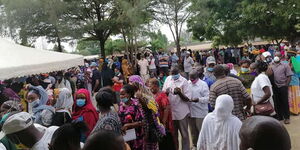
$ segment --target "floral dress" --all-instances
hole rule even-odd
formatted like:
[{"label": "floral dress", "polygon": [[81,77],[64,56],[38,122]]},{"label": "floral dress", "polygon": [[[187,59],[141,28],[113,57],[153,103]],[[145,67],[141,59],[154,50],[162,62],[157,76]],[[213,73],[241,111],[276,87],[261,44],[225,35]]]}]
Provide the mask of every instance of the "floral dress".
[{"label": "floral dress", "polygon": [[[131,99],[131,104],[129,105],[124,104],[126,103],[120,102],[119,111],[119,115],[121,122],[123,126],[128,123],[138,122],[139,121],[143,121],[143,112],[141,108],[137,99]],[[142,150],[144,141],[143,138],[144,136],[142,127],[137,127],[139,128],[135,128],[136,135],[137,139],[132,141],[127,142],[133,150]]]}]

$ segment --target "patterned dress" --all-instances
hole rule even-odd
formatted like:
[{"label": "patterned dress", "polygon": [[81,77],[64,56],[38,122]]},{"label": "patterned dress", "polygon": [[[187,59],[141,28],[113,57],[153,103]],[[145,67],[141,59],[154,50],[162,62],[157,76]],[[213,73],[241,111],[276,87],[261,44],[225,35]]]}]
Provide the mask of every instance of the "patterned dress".
[{"label": "patterned dress", "polygon": [[[122,124],[123,126],[128,123],[143,121],[143,112],[141,108],[137,99],[131,99],[131,104],[129,105],[124,104],[126,103],[120,102],[119,111],[119,113],[118,113]],[[136,135],[137,139],[132,141],[127,142],[131,148],[131,149],[136,150],[142,150],[144,141],[143,139],[144,135],[142,127],[137,127],[139,128],[135,128]]]},{"label": "patterned dress", "polygon": [[121,135],[121,130],[122,126],[121,122],[117,113],[113,111],[109,111],[111,112],[105,114],[101,116],[100,117],[91,134],[92,134],[99,131],[104,130],[109,130],[114,132],[118,134],[119,135]]}]

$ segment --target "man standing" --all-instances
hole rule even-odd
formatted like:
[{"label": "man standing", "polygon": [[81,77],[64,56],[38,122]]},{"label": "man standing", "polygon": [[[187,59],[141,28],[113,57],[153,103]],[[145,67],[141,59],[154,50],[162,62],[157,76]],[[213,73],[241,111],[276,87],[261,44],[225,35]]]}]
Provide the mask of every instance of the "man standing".
[{"label": "man standing", "polygon": [[161,53],[163,54],[159,55],[159,64],[160,70],[159,71],[164,73],[164,74],[168,75],[169,69],[168,71],[169,67],[169,56],[165,53]]},{"label": "man standing", "polygon": [[225,72],[225,68],[221,65],[217,65],[214,69],[214,75],[216,76],[217,80],[211,87],[210,91],[209,100],[212,107],[215,107],[216,98],[222,94],[226,94],[230,95],[233,99],[234,103],[234,108],[232,113],[242,121],[246,119],[246,114],[244,109],[245,103],[247,107],[246,109],[249,113],[250,112],[251,102],[251,98],[240,80],[230,77],[226,76]]},{"label": "man standing", "polygon": [[99,91],[100,88],[101,74],[97,67],[97,64],[94,62],[92,62],[90,66],[92,70],[92,94],[93,94]]},{"label": "man standing", "polygon": [[150,85],[149,85],[151,92],[152,92],[159,107],[159,118],[162,123],[166,129],[166,135],[163,140],[159,143],[159,149],[164,150],[164,149],[169,150],[174,150],[176,149],[174,143],[175,140],[174,135],[174,130],[173,126],[172,115],[169,100],[167,95],[166,94],[166,93],[160,91],[159,85],[159,81],[156,79],[151,79],[150,81]]},{"label": "man standing", "polygon": [[194,62],[191,56],[189,55],[191,55],[189,51],[187,51],[186,54],[186,56],[184,60],[184,70],[186,74],[186,78],[189,79],[189,72],[191,72],[193,68]]},{"label": "man standing", "polygon": [[142,59],[138,61],[138,64],[140,68],[140,74],[143,80],[143,81],[147,81],[147,80],[149,77],[148,69],[149,65],[149,63],[147,59],[146,60],[144,56],[142,56]]},{"label": "man standing", "polygon": [[189,107],[190,107],[191,117],[189,121],[189,125],[191,130],[193,146],[196,148],[199,135],[199,134],[201,130],[203,120],[208,113],[208,107],[209,93],[209,89],[207,84],[199,78],[199,74],[197,70],[193,70],[190,72],[189,79],[190,77],[189,86],[189,90],[191,93],[191,101]]},{"label": "man standing", "polygon": [[174,133],[176,141],[176,146],[178,149],[178,130],[180,131],[182,138],[182,150],[188,150],[190,149],[190,145],[188,129],[188,120],[189,114],[190,112],[188,103],[189,101],[190,94],[188,86],[188,81],[178,73],[180,71],[178,67],[175,67],[171,69],[171,74],[173,75],[168,76],[164,84],[162,91],[166,92],[170,101],[171,106],[172,110],[172,117],[174,125]]},{"label": "man standing", "polygon": [[279,120],[283,120],[284,118],[284,123],[287,124],[291,123],[290,122],[290,115],[288,97],[288,86],[291,80],[291,77],[293,74],[289,65],[281,62],[281,54],[276,52],[275,55],[274,59],[274,63],[271,66],[272,71],[274,76],[274,81],[275,83],[273,88],[274,90],[274,97],[275,109]]},{"label": "man standing", "polygon": [[207,67],[206,65],[206,69],[204,73],[205,77],[208,78],[214,82],[216,81],[216,78],[213,73],[215,65],[216,65],[216,61],[214,57],[210,56],[209,56],[206,61]]}]

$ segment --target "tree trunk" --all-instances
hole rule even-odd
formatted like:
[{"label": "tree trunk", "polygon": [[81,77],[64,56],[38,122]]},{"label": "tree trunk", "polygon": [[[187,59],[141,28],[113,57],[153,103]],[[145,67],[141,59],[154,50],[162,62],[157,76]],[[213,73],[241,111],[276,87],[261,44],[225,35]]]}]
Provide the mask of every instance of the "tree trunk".
[{"label": "tree trunk", "polygon": [[105,52],[105,40],[99,40],[100,49],[100,53],[99,54],[100,58],[105,58],[106,57]]},{"label": "tree trunk", "polygon": [[61,41],[60,37],[57,37],[58,48],[57,51],[59,52],[63,52],[62,46],[61,45]]}]

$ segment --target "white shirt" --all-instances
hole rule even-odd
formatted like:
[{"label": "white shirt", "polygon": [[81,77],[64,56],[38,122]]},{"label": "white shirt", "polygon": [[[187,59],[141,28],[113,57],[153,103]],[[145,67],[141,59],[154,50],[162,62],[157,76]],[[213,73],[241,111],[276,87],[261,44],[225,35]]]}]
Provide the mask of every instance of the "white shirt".
[{"label": "white shirt", "polygon": [[[44,130],[44,134],[42,138],[36,143],[34,145],[30,150],[48,150],[48,145],[51,141],[51,139],[53,134],[58,128],[57,126],[53,126],[48,128],[44,127],[43,132]],[[41,128],[40,126],[39,128]]]},{"label": "white shirt", "polygon": [[172,119],[175,120],[180,120],[184,119],[184,117],[190,113],[188,102],[183,101],[178,95],[174,95],[174,90],[177,86],[178,87],[183,91],[181,92],[190,98],[190,94],[188,86],[188,82],[184,77],[180,76],[178,80],[174,80],[173,81],[172,76],[168,76],[165,81],[162,91],[166,92],[168,88],[169,90],[170,88],[170,92],[168,97],[170,102],[172,113]]},{"label": "white shirt", "polygon": [[193,59],[190,57],[186,58],[185,57],[184,64],[184,71],[187,72],[191,72],[193,68],[192,68],[194,63]]},{"label": "white shirt", "polygon": [[155,60],[153,57],[151,60],[150,58],[150,62],[149,69],[156,69]]},{"label": "white shirt", "polygon": [[204,118],[208,113],[209,92],[209,88],[206,82],[203,81],[199,79],[194,85],[191,81],[187,82],[189,83],[189,91],[191,91],[191,99],[195,99],[198,98],[199,100],[199,102],[190,102],[189,105],[192,119],[193,118]]},{"label": "white shirt", "polygon": [[140,66],[140,73],[141,75],[145,75],[148,74],[148,67],[149,65],[147,59],[143,59],[138,61],[138,65]]},{"label": "white shirt", "polygon": [[270,88],[271,92],[271,98],[273,94],[272,87],[271,83],[268,77],[265,73],[262,73],[258,75],[253,82],[251,86],[251,93],[254,104],[257,104],[265,94],[263,90],[264,87],[268,86]]}]

